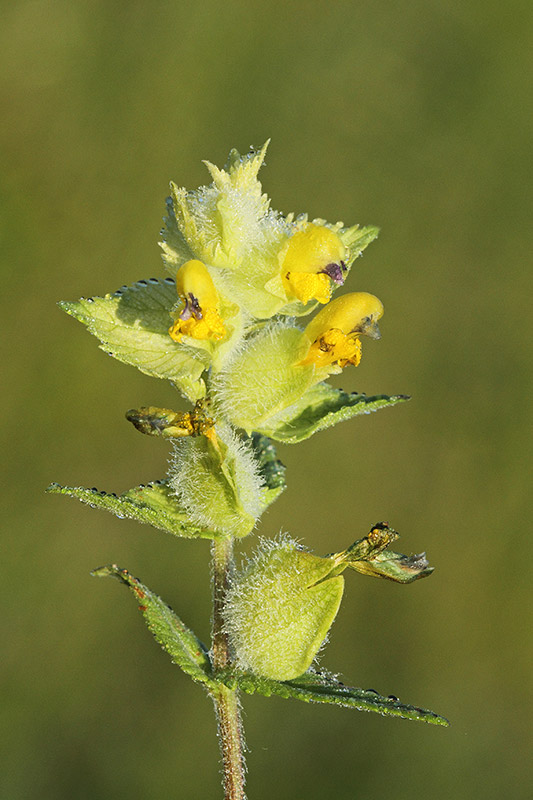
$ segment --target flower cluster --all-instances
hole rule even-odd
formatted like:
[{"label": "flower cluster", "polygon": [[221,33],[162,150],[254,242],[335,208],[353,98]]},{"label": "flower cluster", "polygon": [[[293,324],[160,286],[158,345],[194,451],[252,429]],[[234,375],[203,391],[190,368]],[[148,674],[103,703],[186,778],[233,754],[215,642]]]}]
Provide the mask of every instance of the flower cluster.
[{"label": "flower cluster", "polygon": [[[330,224],[322,220],[309,221],[305,214],[283,216],[272,209],[257,177],[267,146],[244,157],[233,151],[225,171],[206,163],[214,182],[191,193],[172,185],[162,243],[164,261],[176,282],[177,297],[168,334],[175,343],[204,362],[204,373],[193,397],[186,386],[180,386],[192,401],[207,394],[214,401],[213,414],[248,432],[259,429],[267,420],[290,406],[311,388],[346,365],[360,363],[362,335],[379,338],[378,321],[384,312],[380,300],[366,292],[355,292],[331,301],[332,293],[343,284],[355,259],[377,234],[377,228],[344,227],[342,223]],[[303,330],[293,320],[314,312],[320,305],[324,306]]]},{"label": "flower cluster", "polygon": [[[296,443],[333,424],[408,399],[403,396],[347,394],[327,384],[327,377],[361,361],[361,337],[378,338],[383,306],[378,298],[360,290],[331,299],[347,278],[355,260],[377,235],[377,228],[350,226],[273,211],[257,177],[268,145],[243,157],[233,150],[225,170],[206,163],[213,183],[190,192],[173,185],[162,235],[163,258],[170,278],[143,280],[103,297],[61,304],[66,311],[87,325],[107,353],[153,376],[170,380],[194,408],[184,413],[149,406],[128,411],[126,416],[140,432],[173,440],[172,464],[167,479],[116,496],[79,489],[54,489],[182,536],[218,539],[247,536],[263,512],[284,488],[283,472],[271,442]],[[432,572],[424,555],[405,557],[387,549],[398,534],[382,522],[347,550],[325,557],[314,556],[288,538],[269,542],[232,581],[223,614],[238,668],[283,682],[308,670],[337,613],[344,587],[342,572],[347,568],[406,584]],[[309,321],[297,321],[313,313]]]}]

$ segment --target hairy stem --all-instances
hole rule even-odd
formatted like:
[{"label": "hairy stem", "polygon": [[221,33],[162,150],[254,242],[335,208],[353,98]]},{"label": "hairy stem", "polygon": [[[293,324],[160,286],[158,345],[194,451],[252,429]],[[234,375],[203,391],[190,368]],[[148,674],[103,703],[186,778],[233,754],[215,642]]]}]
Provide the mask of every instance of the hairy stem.
[{"label": "hairy stem", "polygon": [[[216,712],[223,767],[223,775],[225,800],[245,800],[244,787],[245,764],[244,766],[242,726],[237,691],[220,685],[212,694]],[[214,672],[229,666],[232,661],[227,636],[224,632],[222,611],[226,591],[233,566],[233,539],[229,538],[214,540],[212,549],[213,561],[213,640],[212,647]]]}]

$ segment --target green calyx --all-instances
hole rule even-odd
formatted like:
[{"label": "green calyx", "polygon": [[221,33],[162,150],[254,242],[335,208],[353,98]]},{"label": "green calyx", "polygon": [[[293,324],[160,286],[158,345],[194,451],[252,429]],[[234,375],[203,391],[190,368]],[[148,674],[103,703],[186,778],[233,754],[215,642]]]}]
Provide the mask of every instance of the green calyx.
[{"label": "green calyx", "polygon": [[297,401],[317,380],[315,366],[300,364],[306,353],[308,346],[299,328],[282,322],[264,325],[251,335],[224,369],[212,381],[210,387],[213,394],[215,412],[226,418],[234,425],[247,431],[260,430],[264,422]]},{"label": "green calyx", "polygon": [[295,678],[308,670],[324,642],[340,606],[344,585],[341,573],[348,567],[361,573],[389,579],[399,583],[409,583],[432,573],[424,555],[406,556],[389,551],[388,544],[398,538],[398,534],[384,523],[377,523],[369,533],[343,552],[322,557],[312,554],[287,537],[277,541],[264,540],[257,554],[234,578],[228,594],[225,615],[225,625],[235,652],[238,667],[259,676],[285,681]]},{"label": "green calyx", "polygon": [[344,582],[342,577],[331,577],[332,561],[314,555],[301,548],[292,540],[286,538],[280,541],[264,540],[259,553],[233,580],[226,600],[225,623],[240,668],[261,676],[284,681],[302,674],[309,668],[325,639],[338,611],[343,594]]},{"label": "green calyx", "polygon": [[210,435],[190,436],[175,440],[173,459],[169,474],[169,483],[181,504],[186,508],[192,523],[210,528],[224,535],[240,537],[247,535],[254,527],[263,507],[262,501],[264,485],[253,451],[248,442],[238,438],[228,426],[220,425]]}]

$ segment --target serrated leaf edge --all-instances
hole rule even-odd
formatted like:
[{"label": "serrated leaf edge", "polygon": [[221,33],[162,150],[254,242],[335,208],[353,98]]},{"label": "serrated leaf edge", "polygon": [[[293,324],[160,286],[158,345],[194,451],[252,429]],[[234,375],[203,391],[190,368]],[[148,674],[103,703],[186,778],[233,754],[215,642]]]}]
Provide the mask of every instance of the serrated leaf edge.
[{"label": "serrated leaf edge", "polygon": [[402,703],[394,696],[385,697],[372,690],[365,690],[347,686],[329,677],[324,678],[316,673],[307,673],[299,678],[288,681],[278,681],[232,670],[225,673],[220,673],[216,676],[230,688],[239,688],[247,694],[259,693],[268,696],[275,694],[285,699],[292,698],[307,702],[327,703],[363,711],[378,713],[384,716],[393,716],[447,727],[450,723],[446,718],[430,710]]},{"label": "serrated leaf edge", "polygon": [[[97,568],[90,573],[94,577],[115,577],[128,587],[141,603],[138,607],[144,618],[148,628],[158,643],[171,657],[173,663],[197,682],[204,684],[209,688],[214,689],[219,682],[213,679],[211,672],[211,662],[208,649],[201,641],[182,621],[168,604],[136,578],[126,569],[115,564],[111,564]],[[184,650],[183,660],[178,661],[175,655],[170,652],[169,648],[156,632],[154,622],[150,620],[149,611],[150,603],[162,611],[166,618],[164,622],[171,628],[176,625],[180,627],[184,636],[192,638],[197,646],[197,650],[194,654],[184,641],[175,634],[180,648]]]},{"label": "serrated leaf edge", "polygon": [[[119,518],[127,518],[182,538],[190,538],[213,539],[219,535],[207,529],[202,529],[192,524],[189,527],[186,523],[178,530],[172,518],[162,510],[157,512],[147,504],[144,508],[126,496],[127,492],[118,495],[93,488],[63,486],[58,483],[52,483],[45,489],[46,493],[57,494],[77,499],[84,504],[96,509],[108,511]],[[130,490],[150,488],[160,485],[166,485],[166,481],[161,480],[139,485]],[[111,508],[103,503],[106,498],[112,498],[121,504],[120,509]],[[143,511],[154,519],[142,519],[136,510]],[[194,533],[188,534],[182,533],[188,526]]]}]

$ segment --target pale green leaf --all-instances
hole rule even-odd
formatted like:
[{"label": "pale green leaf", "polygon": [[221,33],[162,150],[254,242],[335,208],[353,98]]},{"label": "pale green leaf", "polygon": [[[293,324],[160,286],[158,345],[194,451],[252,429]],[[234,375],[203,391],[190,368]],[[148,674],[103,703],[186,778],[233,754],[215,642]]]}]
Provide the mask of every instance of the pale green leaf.
[{"label": "pale green leaf", "polygon": [[166,266],[174,276],[180,266],[187,261],[195,257],[180,229],[179,228],[174,211],[172,197],[168,197],[166,201],[167,214],[163,219],[164,227],[161,231],[162,240],[159,244],[163,252],[163,260]]},{"label": "pale green leaf", "polygon": [[415,706],[402,703],[394,696],[382,696],[373,690],[354,688],[345,686],[334,677],[323,673],[308,671],[298,678],[286,681],[277,681],[260,677],[247,673],[233,671],[216,676],[232,689],[238,687],[248,694],[258,693],[267,696],[276,695],[286,698],[292,698],[307,702],[329,703],[358,710],[375,712],[385,716],[394,716],[445,726],[449,725],[448,720],[432,711]]},{"label": "pale green leaf", "polygon": [[410,397],[403,395],[383,395],[371,396],[355,393],[348,393],[321,382],[310,389],[295,403],[280,413],[264,421],[258,428],[259,432],[277,441],[285,443],[296,443],[306,439],[315,433],[358,415],[365,414],[407,401]]},{"label": "pale green leaf", "polygon": [[192,401],[206,393],[200,376],[206,367],[204,350],[194,351],[181,343],[174,342],[167,333],[172,322],[170,313],[177,300],[175,285],[171,278],[161,280],[154,278],[147,281],[139,281],[130,287],[124,286],[116,292],[103,297],[83,298],[78,301],[63,301],[58,304],[67,313],[86,325],[89,331],[100,340],[102,349],[120,361],[134,366],[146,374],[175,382]]},{"label": "pale green leaf", "polygon": [[379,234],[379,228],[372,226],[368,226],[361,228],[357,225],[339,232],[340,237],[349,251],[347,263],[350,267],[353,262],[366,248],[370,243],[376,239]]},{"label": "pale green leaf", "polygon": [[191,630],[187,628],[181,620],[163,600],[152,592],[126,570],[115,565],[108,565],[92,571],[92,575],[98,577],[116,577],[130,588],[139,603],[139,609],[142,613],[149,629],[156,640],[169,655],[174,663],[195,680],[211,686],[215,685],[211,672],[211,664],[207,649]]},{"label": "pale green leaf", "polygon": [[197,526],[191,522],[187,513],[180,505],[175,494],[168,485],[167,481],[157,481],[146,485],[140,485],[119,495],[81,487],[63,487],[56,483],[51,484],[46,491],[52,493],[65,495],[75,498],[92,507],[109,511],[118,517],[132,519],[178,536],[189,538],[215,538],[216,534],[208,529]]}]

